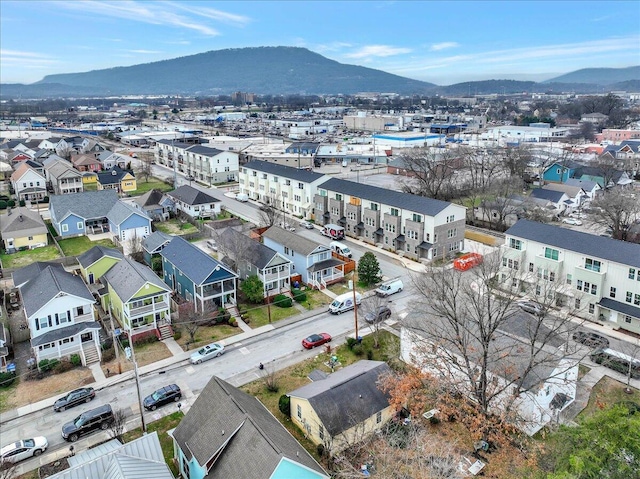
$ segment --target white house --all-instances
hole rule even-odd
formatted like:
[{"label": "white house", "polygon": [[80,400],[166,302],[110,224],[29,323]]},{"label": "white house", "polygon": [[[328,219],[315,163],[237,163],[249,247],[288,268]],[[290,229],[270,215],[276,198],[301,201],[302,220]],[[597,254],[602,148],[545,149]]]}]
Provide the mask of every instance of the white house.
[{"label": "white house", "polygon": [[37,201],[43,199],[46,195],[46,182],[45,177],[32,168],[28,164],[23,163],[15,170],[11,176],[11,182],[15,193],[18,197],[19,200],[26,200]]},{"label": "white house", "polygon": [[183,185],[178,188],[165,194],[173,201],[175,210],[183,213],[193,218],[209,218],[217,216],[221,211],[221,202],[210,195],[188,185]]}]

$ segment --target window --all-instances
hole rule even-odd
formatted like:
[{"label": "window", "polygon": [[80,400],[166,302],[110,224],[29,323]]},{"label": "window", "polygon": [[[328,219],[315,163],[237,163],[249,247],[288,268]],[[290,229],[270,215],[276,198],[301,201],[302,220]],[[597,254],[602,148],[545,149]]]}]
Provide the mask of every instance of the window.
[{"label": "window", "polygon": [[[628,278],[630,279],[634,279],[635,274],[636,270],[633,268],[629,268]],[[640,274],[639,272],[639,276],[640,278]]]},{"label": "window", "polygon": [[588,258],[586,258],[585,261],[585,269],[597,272],[600,272],[601,266],[601,262],[599,261]]},{"label": "window", "polygon": [[589,303],[589,305],[588,310],[590,314],[594,314],[595,310],[595,305],[593,303]]},{"label": "window", "polygon": [[513,249],[520,250],[522,250],[522,242],[519,240],[518,240],[511,238],[509,241],[509,247]]},{"label": "window", "polygon": [[583,289],[583,281],[581,280],[577,280],[576,288],[577,290],[582,291]]},{"label": "window", "polygon": [[61,229],[62,232],[68,232],[68,225],[66,224],[62,224]]},{"label": "window", "polygon": [[625,323],[631,324],[632,320],[631,316],[626,315],[625,318]]},{"label": "window", "polygon": [[412,221],[420,223],[422,220],[422,215],[414,214],[412,216]]},{"label": "window", "polygon": [[48,326],[48,318],[44,317],[46,318],[40,318],[38,319],[39,323],[39,329],[47,328]]},{"label": "window", "polygon": [[298,404],[297,407],[297,416],[300,420],[302,417],[302,412],[301,405]]},{"label": "window", "polygon": [[576,309],[580,309],[581,305],[581,302],[579,298],[576,298],[575,301],[575,307]]},{"label": "window", "polygon": [[640,294],[635,294],[633,304],[637,306],[640,306]]},{"label": "window", "polygon": [[284,253],[285,255],[289,255],[289,248],[285,246],[284,249]]},{"label": "window", "polygon": [[456,236],[457,234],[457,228],[454,228],[447,231],[447,236],[448,238],[452,238]]},{"label": "window", "polygon": [[616,296],[616,288],[611,286],[609,295],[611,298],[615,298]]},{"label": "window", "polygon": [[447,217],[446,222],[449,223],[454,221],[455,220],[455,216],[453,215],[451,215]]},{"label": "window", "polygon": [[572,283],[572,274],[567,274],[566,277],[566,284],[571,285]]},{"label": "window", "polygon": [[627,292],[626,295],[626,302],[631,303],[632,301],[632,294],[631,292]]},{"label": "window", "polygon": [[320,439],[324,439],[324,430],[322,425],[320,425],[318,430],[318,434]]},{"label": "window", "polygon": [[382,422],[382,412],[380,411],[378,411],[376,415],[376,423],[378,423],[378,424]]},{"label": "window", "polygon": [[545,258],[547,258],[552,259],[557,261],[559,257],[559,251],[551,248],[546,247],[545,250]]},{"label": "window", "polygon": [[555,272],[549,272],[549,280],[550,282],[554,282],[555,280]]},{"label": "window", "polygon": [[378,209],[378,204],[376,203],[370,203],[370,209],[374,211],[377,211]]},{"label": "window", "polygon": [[342,194],[336,194],[336,198],[335,199],[339,201],[342,201],[343,197],[342,199]]}]

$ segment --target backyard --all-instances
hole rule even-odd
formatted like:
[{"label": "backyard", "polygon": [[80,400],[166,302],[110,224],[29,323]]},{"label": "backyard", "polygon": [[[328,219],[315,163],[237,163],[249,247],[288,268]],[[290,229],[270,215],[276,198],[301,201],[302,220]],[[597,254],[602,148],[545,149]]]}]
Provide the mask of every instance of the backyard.
[{"label": "backyard", "polygon": [[154,223],[155,228],[160,231],[167,234],[174,235],[184,235],[188,234],[197,233],[198,229],[192,224],[186,221],[181,221],[178,219],[174,218],[163,222],[158,222]]},{"label": "backyard", "polygon": [[139,196],[152,190],[155,189],[165,192],[171,191],[174,189],[172,185],[165,182],[156,178],[152,178],[150,177],[148,181],[145,182],[142,178],[138,179],[137,184],[137,189],[131,193],[131,196]]},{"label": "backyard", "polygon": [[112,241],[108,239],[103,239],[95,241],[91,241],[87,236],[80,236],[78,237],[58,240],[58,244],[66,256],[78,256],[95,246],[103,246],[105,247],[114,248],[114,245]]},{"label": "backyard", "polygon": [[47,246],[30,250],[21,251],[11,254],[0,254],[0,258],[3,268],[15,269],[23,267],[35,262],[44,262],[56,259],[62,257],[55,245],[51,244]]}]

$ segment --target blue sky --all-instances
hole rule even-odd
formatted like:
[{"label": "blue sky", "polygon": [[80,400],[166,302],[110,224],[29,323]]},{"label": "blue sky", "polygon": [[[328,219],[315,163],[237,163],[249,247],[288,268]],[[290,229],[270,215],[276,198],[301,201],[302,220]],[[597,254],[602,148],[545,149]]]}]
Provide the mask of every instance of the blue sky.
[{"label": "blue sky", "polygon": [[219,49],[258,46],[301,46],[342,63],[356,64],[442,85],[466,81],[499,78],[542,80],[581,68],[598,67],[624,67],[640,64],[640,1],[447,1],[380,1],[376,2],[306,1],[273,2],[269,1],[202,2],[194,1],[53,1],[0,0],[0,82],[30,83],[40,80],[47,74],[78,72],[164,60]]}]

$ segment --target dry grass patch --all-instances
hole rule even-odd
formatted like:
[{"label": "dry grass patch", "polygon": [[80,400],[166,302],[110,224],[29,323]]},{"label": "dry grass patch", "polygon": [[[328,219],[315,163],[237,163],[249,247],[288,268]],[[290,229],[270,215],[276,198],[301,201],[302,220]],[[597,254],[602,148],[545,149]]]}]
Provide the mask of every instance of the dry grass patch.
[{"label": "dry grass patch", "polygon": [[626,384],[616,380],[608,376],[604,376],[596,384],[593,388],[590,395],[588,404],[584,410],[578,416],[578,420],[587,417],[600,410],[606,409],[619,402],[624,401],[631,401],[640,404],[640,390],[631,387],[631,394],[625,392]]},{"label": "dry grass patch", "polygon": [[21,377],[17,385],[0,391],[1,398],[0,404],[1,411],[5,411],[43,400],[51,397],[60,395],[71,390],[84,386],[89,385],[95,381],[90,370],[85,367],[81,367],[59,374],[52,374],[40,380],[27,380]]},{"label": "dry grass patch", "polygon": [[[135,346],[135,354],[138,368],[173,356],[165,344],[159,341],[151,343],[141,344]],[[114,359],[101,365],[103,371],[107,376],[107,368],[110,375],[117,374],[121,372],[125,372],[133,369],[133,365],[131,361],[127,359],[121,350],[119,360]]]},{"label": "dry grass patch", "polygon": [[[226,324],[222,324],[214,326],[203,326],[199,328],[196,334],[196,342],[190,345],[188,349],[195,349],[204,345],[223,340],[224,339],[233,336],[242,332],[241,328],[230,326]],[[189,335],[184,329],[181,333],[181,337],[176,341],[184,350],[187,343],[190,339]],[[175,323],[173,328],[176,328]]]}]

